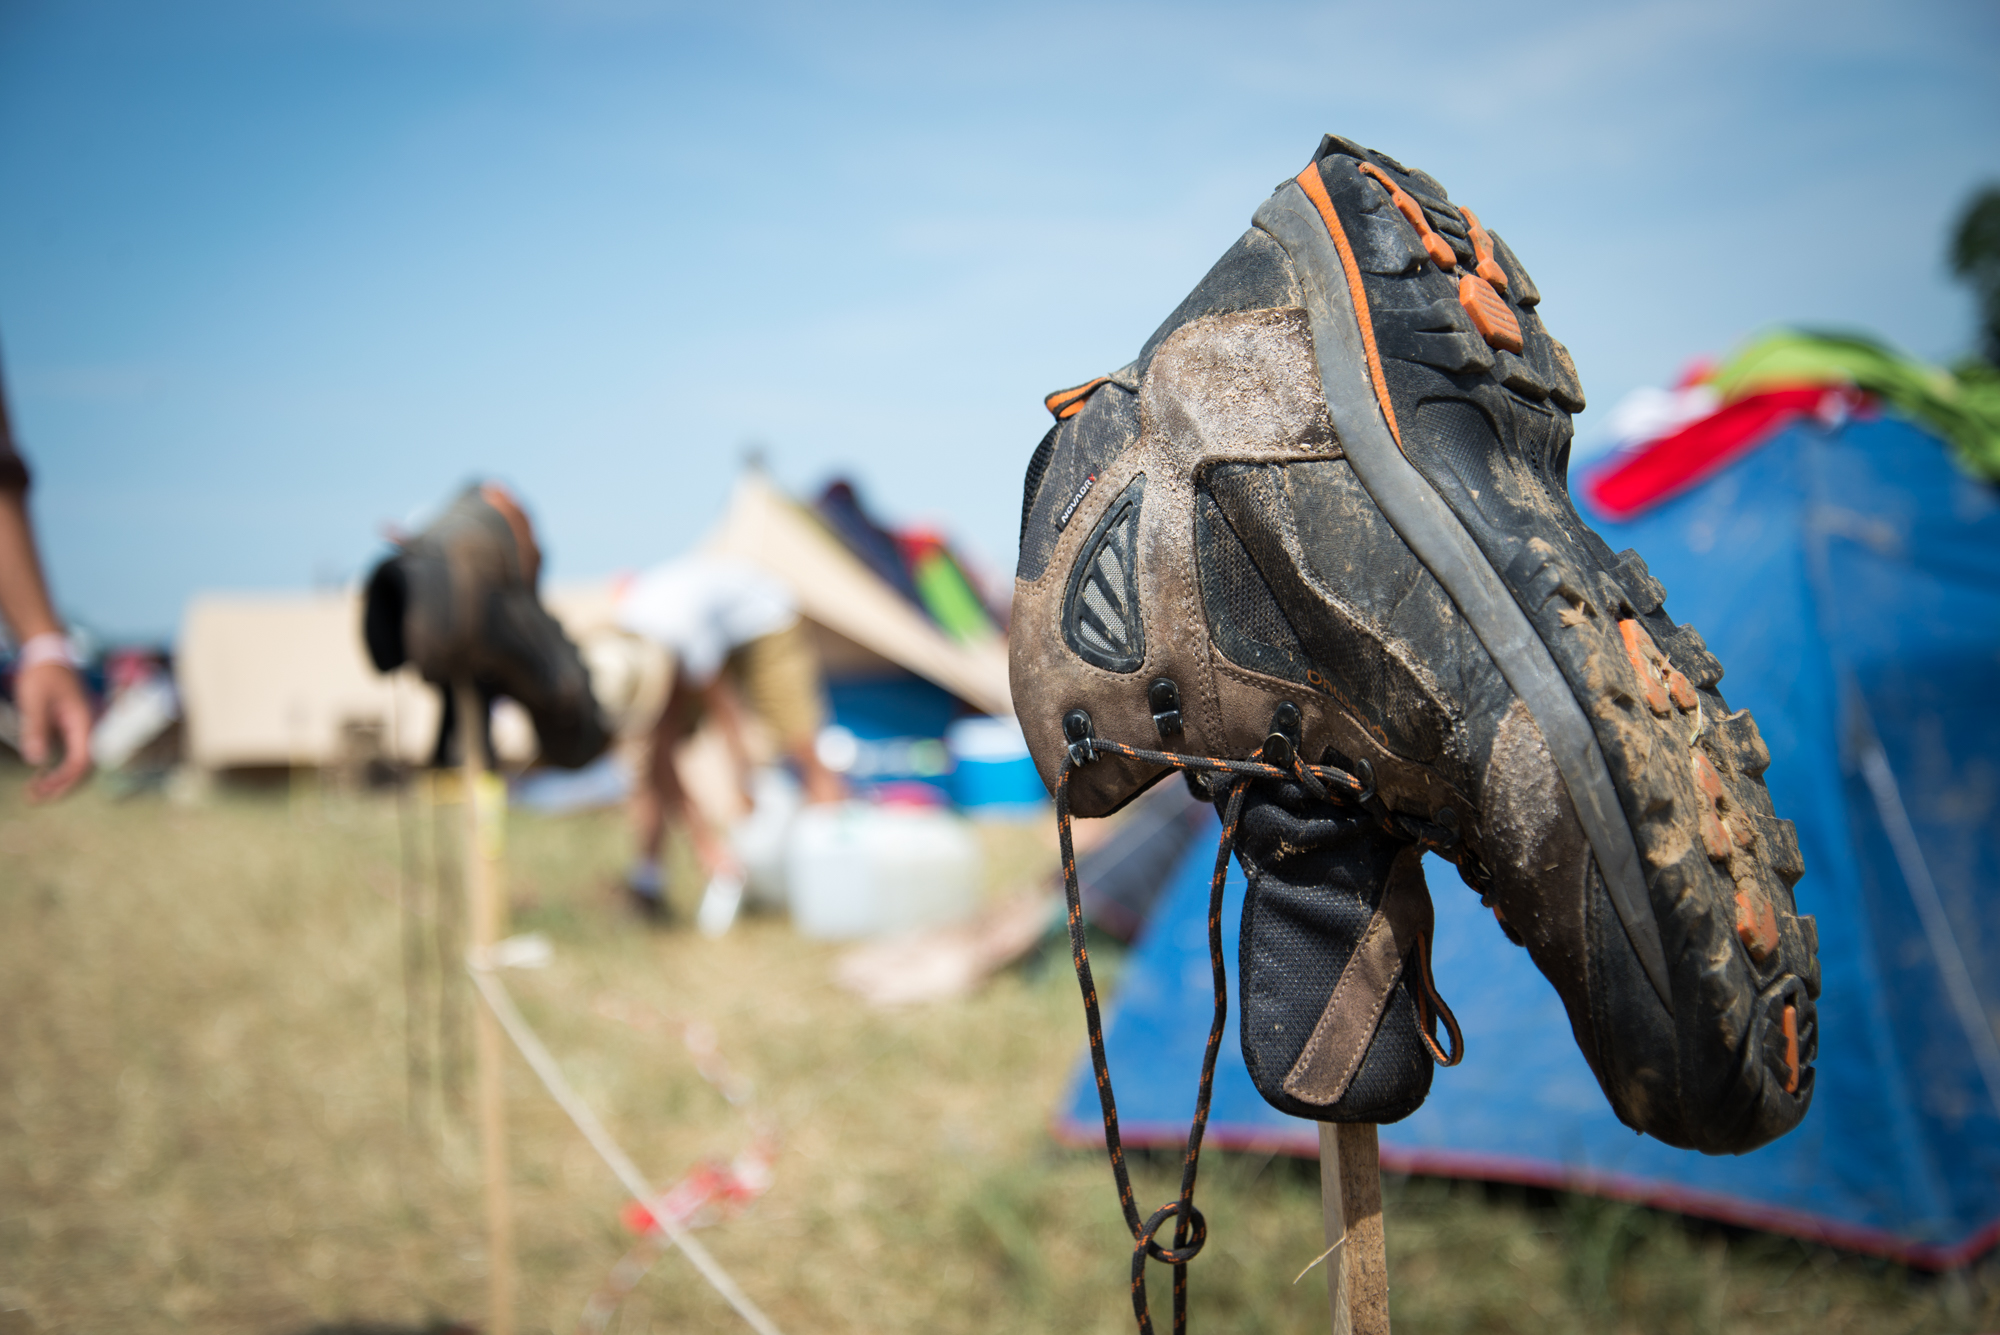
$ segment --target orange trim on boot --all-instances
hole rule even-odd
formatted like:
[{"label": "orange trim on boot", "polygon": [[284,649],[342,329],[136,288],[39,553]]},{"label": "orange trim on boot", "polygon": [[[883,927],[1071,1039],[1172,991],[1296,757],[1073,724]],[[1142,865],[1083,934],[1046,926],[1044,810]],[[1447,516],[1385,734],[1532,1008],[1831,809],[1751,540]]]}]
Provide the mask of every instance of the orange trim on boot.
[{"label": "orange trim on boot", "polygon": [[541,558],[538,544],[533,534],[532,526],[521,506],[509,490],[497,483],[487,482],[480,486],[480,497],[506,520],[514,538],[524,580],[532,587],[537,583]]},{"label": "orange trim on boot", "polygon": [[1045,407],[1059,420],[1066,420],[1081,411],[1091,394],[1109,381],[1109,377],[1101,376],[1074,388],[1056,391],[1045,397]]},{"label": "orange trim on boot", "polygon": [[1340,256],[1360,330],[1366,361],[1379,404],[1393,438],[1401,449],[1400,431],[1387,387],[1373,330],[1372,315],[1355,257],[1315,162],[1310,164],[1295,178],[1320,215]]}]

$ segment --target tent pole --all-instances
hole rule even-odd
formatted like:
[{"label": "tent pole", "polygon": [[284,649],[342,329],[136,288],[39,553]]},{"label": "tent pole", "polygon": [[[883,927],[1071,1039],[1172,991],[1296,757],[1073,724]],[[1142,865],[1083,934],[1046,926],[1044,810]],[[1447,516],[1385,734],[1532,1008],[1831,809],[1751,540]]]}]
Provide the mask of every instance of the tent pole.
[{"label": "tent pole", "polygon": [[1344,1243],[1325,1260],[1333,1335],[1389,1335],[1388,1289],[1381,1202],[1377,1133],[1376,1125],[1321,1122],[1319,1126],[1324,1234],[1328,1248]]},{"label": "tent pole", "polygon": [[[502,1034],[491,1008],[474,1006],[478,1105],[487,1215],[488,1331],[492,1335],[514,1335],[514,1261],[502,1079]],[[501,817],[482,796],[491,779],[485,764],[485,717],[476,688],[462,681],[454,685],[465,817],[465,865],[472,952],[482,960],[498,939],[501,922],[498,886],[499,829],[491,828]]]}]

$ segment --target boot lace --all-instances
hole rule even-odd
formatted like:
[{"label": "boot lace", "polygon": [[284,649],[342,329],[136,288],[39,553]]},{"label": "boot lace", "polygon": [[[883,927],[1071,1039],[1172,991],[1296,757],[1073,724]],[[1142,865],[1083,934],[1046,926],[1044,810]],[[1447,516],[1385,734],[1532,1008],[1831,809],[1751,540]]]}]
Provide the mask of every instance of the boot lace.
[{"label": "boot lace", "polygon": [[[1455,819],[1430,822],[1390,811],[1377,795],[1365,762],[1360,775],[1336,767],[1307,765],[1293,746],[1267,744],[1261,759],[1238,760],[1154,751],[1093,736],[1081,711],[1064,720],[1070,749],[1054,793],[1073,964],[1082,994],[1090,1050],[1108,1152],[1126,1224],[1135,1241],[1131,1271],[1131,1299],[1140,1335],[1153,1335],[1144,1271],[1149,1258],[1173,1269],[1173,1331],[1186,1335],[1186,1269],[1207,1239],[1207,1223],[1193,1200],[1202,1141],[1208,1117],[1215,1068],[1227,1018],[1227,977],[1221,936],[1224,890],[1248,786],[1256,780],[1296,781],[1315,797],[1367,810],[1389,834],[1462,861]],[[1089,962],[1072,835],[1069,787],[1073,772],[1104,754],[1180,771],[1194,781],[1198,775],[1222,810],[1222,827],[1210,888],[1207,928],[1214,997],[1213,1017],[1202,1062],[1195,1112],[1185,1145],[1179,1196],[1143,1218],[1139,1214],[1124,1153],[1104,1043],[1101,1011]],[[1419,936],[1417,949],[1420,1032],[1435,1062],[1450,1067],[1463,1058],[1463,1040],[1457,1021],[1438,993],[1431,975],[1429,939]],[[1448,1054],[1436,1041],[1434,1028],[1441,1018],[1452,1044]],[[1173,1245],[1163,1246],[1158,1236],[1170,1218],[1173,1222]],[[1226,783],[1226,795],[1213,792],[1216,780]]]}]

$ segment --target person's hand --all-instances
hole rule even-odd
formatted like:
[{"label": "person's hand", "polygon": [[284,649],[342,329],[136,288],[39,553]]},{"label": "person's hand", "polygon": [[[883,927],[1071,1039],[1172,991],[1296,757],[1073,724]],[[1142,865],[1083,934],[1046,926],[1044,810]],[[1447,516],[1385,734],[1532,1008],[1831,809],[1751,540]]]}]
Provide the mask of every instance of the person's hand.
[{"label": "person's hand", "polygon": [[[27,786],[31,801],[52,801],[66,794],[90,771],[91,709],[83,687],[74,670],[64,662],[46,661],[28,666],[17,675],[14,688],[15,701],[20,717],[22,757],[37,771]],[[47,768],[54,742],[59,738],[64,758],[59,766]]]}]

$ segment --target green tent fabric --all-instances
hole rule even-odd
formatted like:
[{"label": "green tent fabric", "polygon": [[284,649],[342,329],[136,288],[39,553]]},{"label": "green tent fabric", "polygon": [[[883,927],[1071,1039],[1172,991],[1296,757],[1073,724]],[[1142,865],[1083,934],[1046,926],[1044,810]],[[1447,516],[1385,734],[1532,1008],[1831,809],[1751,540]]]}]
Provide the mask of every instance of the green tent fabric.
[{"label": "green tent fabric", "polygon": [[991,617],[960,565],[940,543],[915,552],[910,560],[911,573],[924,607],[945,633],[961,644],[990,642],[1000,635]]},{"label": "green tent fabric", "polygon": [[1979,362],[1962,365],[1955,373],[1909,360],[1881,343],[1856,335],[1778,329],[1757,339],[1716,368],[1710,381],[1724,403],[1758,393],[1798,385],[1849,384],[1875,395],[1934,430],[1950,442],[1962,466],[1980,477],[2000,482],[2000,372]]}]

